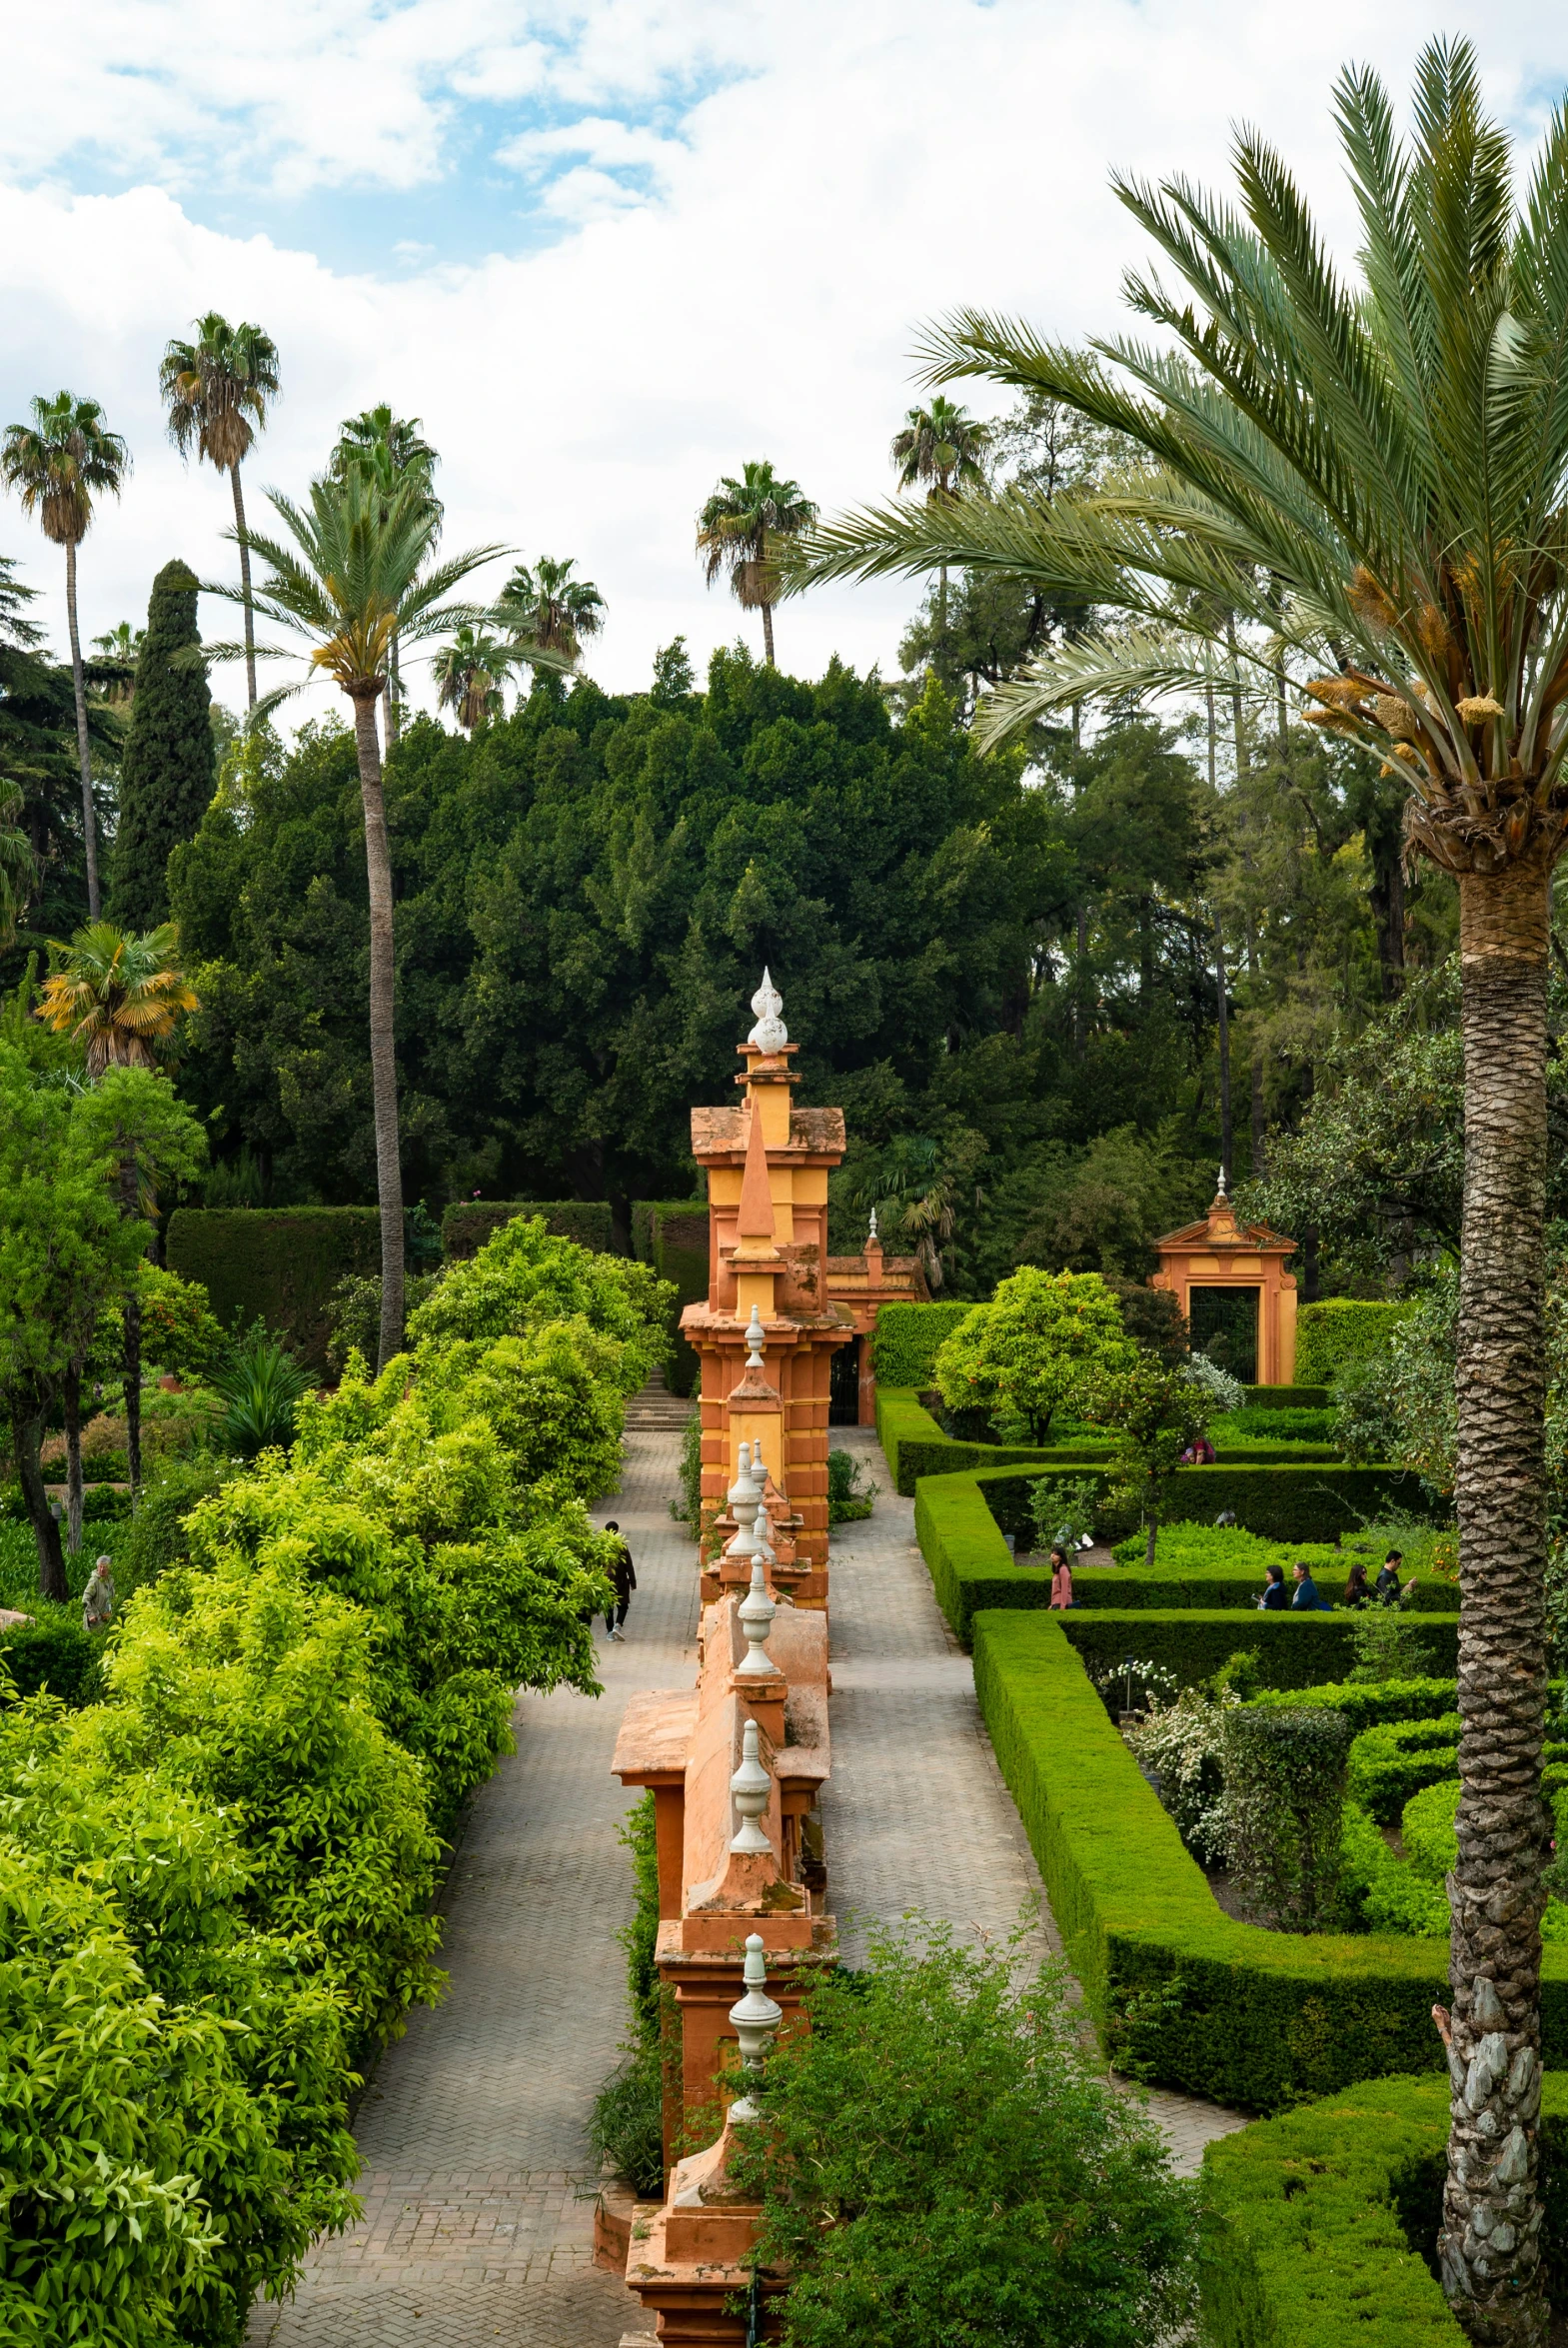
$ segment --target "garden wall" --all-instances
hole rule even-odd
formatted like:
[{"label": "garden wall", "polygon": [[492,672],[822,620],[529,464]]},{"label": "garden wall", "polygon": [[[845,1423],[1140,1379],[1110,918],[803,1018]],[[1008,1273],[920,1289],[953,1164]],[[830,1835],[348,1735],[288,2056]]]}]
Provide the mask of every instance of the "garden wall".
[{"label": "garden wall", "polygon": [[[1269,2111],[1388,2072],[1441,2072],[1445,2058],[1429,2010],[1447,1997],[1445,1942],[1404,1937],[1293,1934],[1237,1923],[1221,1910],[1083,1671],[1068,1631],[1096,1618],[985,1611],[974,1622],[975,1686],[996,1756],[1028,1833],[1064,1944],[1110,2058],[1141,2076],[1239,2107]],[[1543,2053],[1555,2068],[1568,2061],[1568,1948],[1549,1943],[1543,1953]],[[1324,1665],[1339,1628],[1334,1616],[1251,1618],[1263,1635],[1301,1633],[1301,1649]],[[1124,1647],[1151,1617],[1122,1616],[1118,1629]],[[1269,2339],[1264,2330],[1231,2338]],[[1227,1631],[1248,1621],[1223,1618]]]},{"label": "garden wall", "polygon": [[872,1345],[873,1371],[878,1386],[919,1390],[932,1385],[936,1351],[972,1307],[968,1301],[895,1301],[879,1306]]},{"label": "garden wall", "polygon": [[679,1332],[680,1313],[687,1304],[707,1298],[709,1283],[709,1231],[707,1199],[699,1198],[676,1201],[637,1201],[633,1208],[633,1251],[638,1260],[652,1264],[661,1278],[674,1282],[677,1292],[672,1322],[676,1350],[665,1372],[668,1387],[684,1397],[692,1394],[700,1372],[700,1356]]},{"label": "garden wall", "polygon": [[442,1217],[443,1252],[448,1260],[465,1260],[474,1257],[497,1229],[520,1216],[542,1217],[548,1231],[602,1253],[616,1252],[611,1207],[607,1201],[570,1199],[551,1201],[461,1201],[448,1206]]},{"label": "garden wall", "polygon": [[1412,1309],[1411,1303],[1330,1297],[1298,1306],[1295,1366],[1299,1379],[1330,1385],[1346,1367],[1384,1352],[1393,1329]]}]

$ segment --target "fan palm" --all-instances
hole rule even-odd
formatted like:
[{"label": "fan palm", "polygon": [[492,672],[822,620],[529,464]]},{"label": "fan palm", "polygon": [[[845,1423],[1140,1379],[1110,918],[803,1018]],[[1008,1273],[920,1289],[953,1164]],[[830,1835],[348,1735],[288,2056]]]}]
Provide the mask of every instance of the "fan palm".
[{"label": "fan palm", "polygon": [[537,652],[555,653],[574,665],[581,657],[583,640],[600,634],[608,616],[605,599],[592,581],[573,579],[574,559],[558,561],[541,557],[536,566],[519,565],[508,582],[496,607],[496,620],[509,629],[518,658],[529,659]]},{"label": "fan palm", "polygon": [[65,549],[67,613],[72,662],[83,813],[89,916],[96,924],[101,908],[97,858],[97,833],[89,743],[84,670],[77,614],[77,549],[92,522],[95,496],[105,493],[117,495],[132,463],[125,441],[105,428],[101,406],[62,390],[52,402],[37,396],[31,403],[31,422],[8,427],[0,451],[0,477],[19,493],[24,512],[37,512],[46,538]]},{"label": "fan palm", "polygon": [[[990,427],[939,393],[925,406],[912,406],[890,446],[890,460],[898,470],[897,485],[900,491],[925,485],[928,502],[949,498],[961,490],[982,489],[986,482],[981,458],[991,438]],[[947,566],[939,565],[938,628],[944,639],[946,631]]]},{"label": "fan palm", "polygon": [[944,560],[1008,570],[1125,614],[1120,624],[1054,649],[990,699],[988,738],[1086,694],[1198,691],[1233,674],[1221,613],[1241,614],[1239,663],[1265,687],[1282,660],[1303,668],[1311,721],[1382,753],[1385,774],[1407,781],[1406,843],[1456,877],[1460,904],[1466,1127],[1459,1366],[1461,1796],[1451,1888],[1453,2013],[1438,2017],[1463,2094],[1456,2098],[1440,2255],[1447,2292],[1477,2338],[1541,2339],[1537,2130],[1544,1703],[1543,1214],[1549,885],[1568,832],[1568,118],[1560,106],[1517,204],[1507,137],[1485,117],[1473,49],[1431,44],[1417,64],[1413,139],[1400,141],[1387,92],[1368,70],[1342,75],[1335,104],[1362,235],[1358,282],[1335,269],[1280,158],[1254,133],[1237,139],[1238,211],[1181,182],[1117,189],[1185,287],[1172,293],[1151,273],[1128,279],[1130,305],[1163,331],[1157,346],[1129,334],[1077,354],[1017,325],[970,312],[932,335],[929,381],[977,376],[1051,396],[1136,444],[1140,463],[1094,492],[1049,504],[1028,494],[852,517],[822,533],[803,578],[928,570]]},{"label": "fan palm", "polygon": [[501,683],[511,664],[510,648],[481,628],[466,626],[458,630],[452,642],[436,655],[432,665],[440,707],[453,709],[460,725],[472,735],[486,721],[502,712],[504,698]]},{"label": "fan palm", "polygon": [[818,511],[793,481],[778,479],[770,461],[747,462],[742,479],[724,476],[698,516],[697,546],[709,585],[724,572],[743,608],[762,610],[767,664],[776,665],[772,610],[780,595],[780,564],[790,543],[815,522]]},{"label": "fan palm", "polygon": [[200,1008],[179,961],[178,927],[167,923],[141,936],[129,935],[109,923],[98,923],[79,931],[68,945],[50,940],[51,970],[40,991],[39,1016],[56,1032],[70,1034],[86,1048],[88,1078],[95,1082],[109,1066],[149,1067],[155,1064],[155,1047],[170,1037],[181,1014]]},{"label": "fan palm", "polygon": [[[340,478],[317,480],[304,507],[270,492],[282,535],[249,534],[250,547],[268,570],[255,602],[262,617],[310,646],[308,676],[263,699],[262,715],[315,676],[330,677],[353,704],[365,834],[370,922],[370,1034],[383,1273],[380,1359],[383,1364],[401,1345],[403,1326],[403,1224],[395,1055],[393,902],[376,705],[385,688],[393,641],[423,642],[484,621],[481,609],[447,600],[464,578],[508,549],[484,546],[432,566],[429,559],[439,520],[421,477],[412,473],[387,497],[369,469],[349,463]],[[283,646],[267,646],[261,657],[302,657]],[[205,591],[239,601],[239,591],[221,584]],[[207,658],[230,657],[229,648],[212,647]]]},{"label": "fan palm", "polygon": [[[439,538],[445,509],[434,493],[433,478],[440,457],[423,437],[421,418],[398,418],[388,402],[380,404],[344,421],[328,467],[331,479],[345,481],[351,468],[359,471],[388,507],[400,488],[410,483],[418,484],[424,508],[433,519],[432,548]],[[398,640],[394,634],[390,649],[383,700],[388,745],[400,740],[402,698]]]},{"label": "fan palm", "polygon": [[216,311],[195,321],[196,341],[170,340],[160,366],[160,390],[168,409],[170,435],[184,456],[196,453],[230,476],[241,563],[248,706],[254,712],[258,699],[254,635],[254,617],[241,474],[242,462],[267,418],[268,404],[279,395],[279,355],[276,345],[261,327],[247,321],[233,327]]}]

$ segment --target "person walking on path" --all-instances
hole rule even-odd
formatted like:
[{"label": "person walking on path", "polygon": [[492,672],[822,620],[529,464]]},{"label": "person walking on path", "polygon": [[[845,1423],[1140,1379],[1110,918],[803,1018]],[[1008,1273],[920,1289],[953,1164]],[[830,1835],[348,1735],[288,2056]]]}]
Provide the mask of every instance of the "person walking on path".
[{"label": "person walking on path", "polygon": [[1266,1567],[1267,1579],[1265,1589],[1256,1602],[1258,1610],[1284,1610],[1290,1605],[1290,1597],[1285,1586],[1282,1566],[1275,1561]]},{"label": "person walking on path", "polygon": [[629,1611],[631,1595],[637,1586],[636,1574],[629,1546],[620,1533],[619,1522],[612,1520],[605,1525],[606,1532],[617,1536],[617,1553],[607,1570],[615,1593],[615,1599],[606,1612],[606,1625],[612,1639],[624,1643],[624,1625]]},{"label": "person walking on path", "polygon": [[1398,1604],[1400,1595],[1400,1569],[1402,1565],[1402,1553],[1396,1548],[1390,1548],[1380,1569],[1375,1586],[1375,1595],[1379,1603],[1386,1605]]},{"label": "person walking on path", "polygon": [[1293,1570],[1295,1587],[1291,1599],[1291,1610],[1326,1610],[1321,1600],[1309,1566],[1305,1561],[1296,1561]]},{"label": "person walking on path", "polygon": [[100,1555],[83,1592],[83,1625],[88,1634],[107,1626],[115,1610],[116,1597],[109,1555]]}]

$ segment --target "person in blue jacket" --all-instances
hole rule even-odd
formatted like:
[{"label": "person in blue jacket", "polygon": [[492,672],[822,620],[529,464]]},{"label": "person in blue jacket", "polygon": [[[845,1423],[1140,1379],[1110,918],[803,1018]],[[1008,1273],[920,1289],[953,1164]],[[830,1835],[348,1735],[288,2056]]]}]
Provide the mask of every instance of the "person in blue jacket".
[{"label": "person in blue jacket", "polygon": [[1257,1601],[1258,1610],[1281,1610],[1287,1608],[1290,1602],[1290,1596],[1285,1586],[1283,1568],[1277,1563],[1271,1563],[1266,1567],[1267,1579],[1265,1589]]},{"label": "person in blue jacket", "polygon": [[1294,1587],[1290,1602],[1292,1610],[1328,1610],[1321,1600],[1309,1566],[1306,1561],[1298,1560],[1293,1569]]}]

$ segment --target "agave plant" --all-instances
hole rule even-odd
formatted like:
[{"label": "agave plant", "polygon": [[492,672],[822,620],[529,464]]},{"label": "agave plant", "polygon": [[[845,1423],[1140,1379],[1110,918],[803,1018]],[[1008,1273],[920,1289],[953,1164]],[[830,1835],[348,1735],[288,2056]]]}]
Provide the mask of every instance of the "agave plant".
[{"label": "agave plant", "polygon": [[227,1409],[218,1429],[218,1439],[231,1455],[252,1459],[266,1448],[286,1448],[293,1440],[297,1404],[310,1389],[311,1379],[278,1338],[259,1321],[235,1345],[228,1361],[212,1380]]}]

